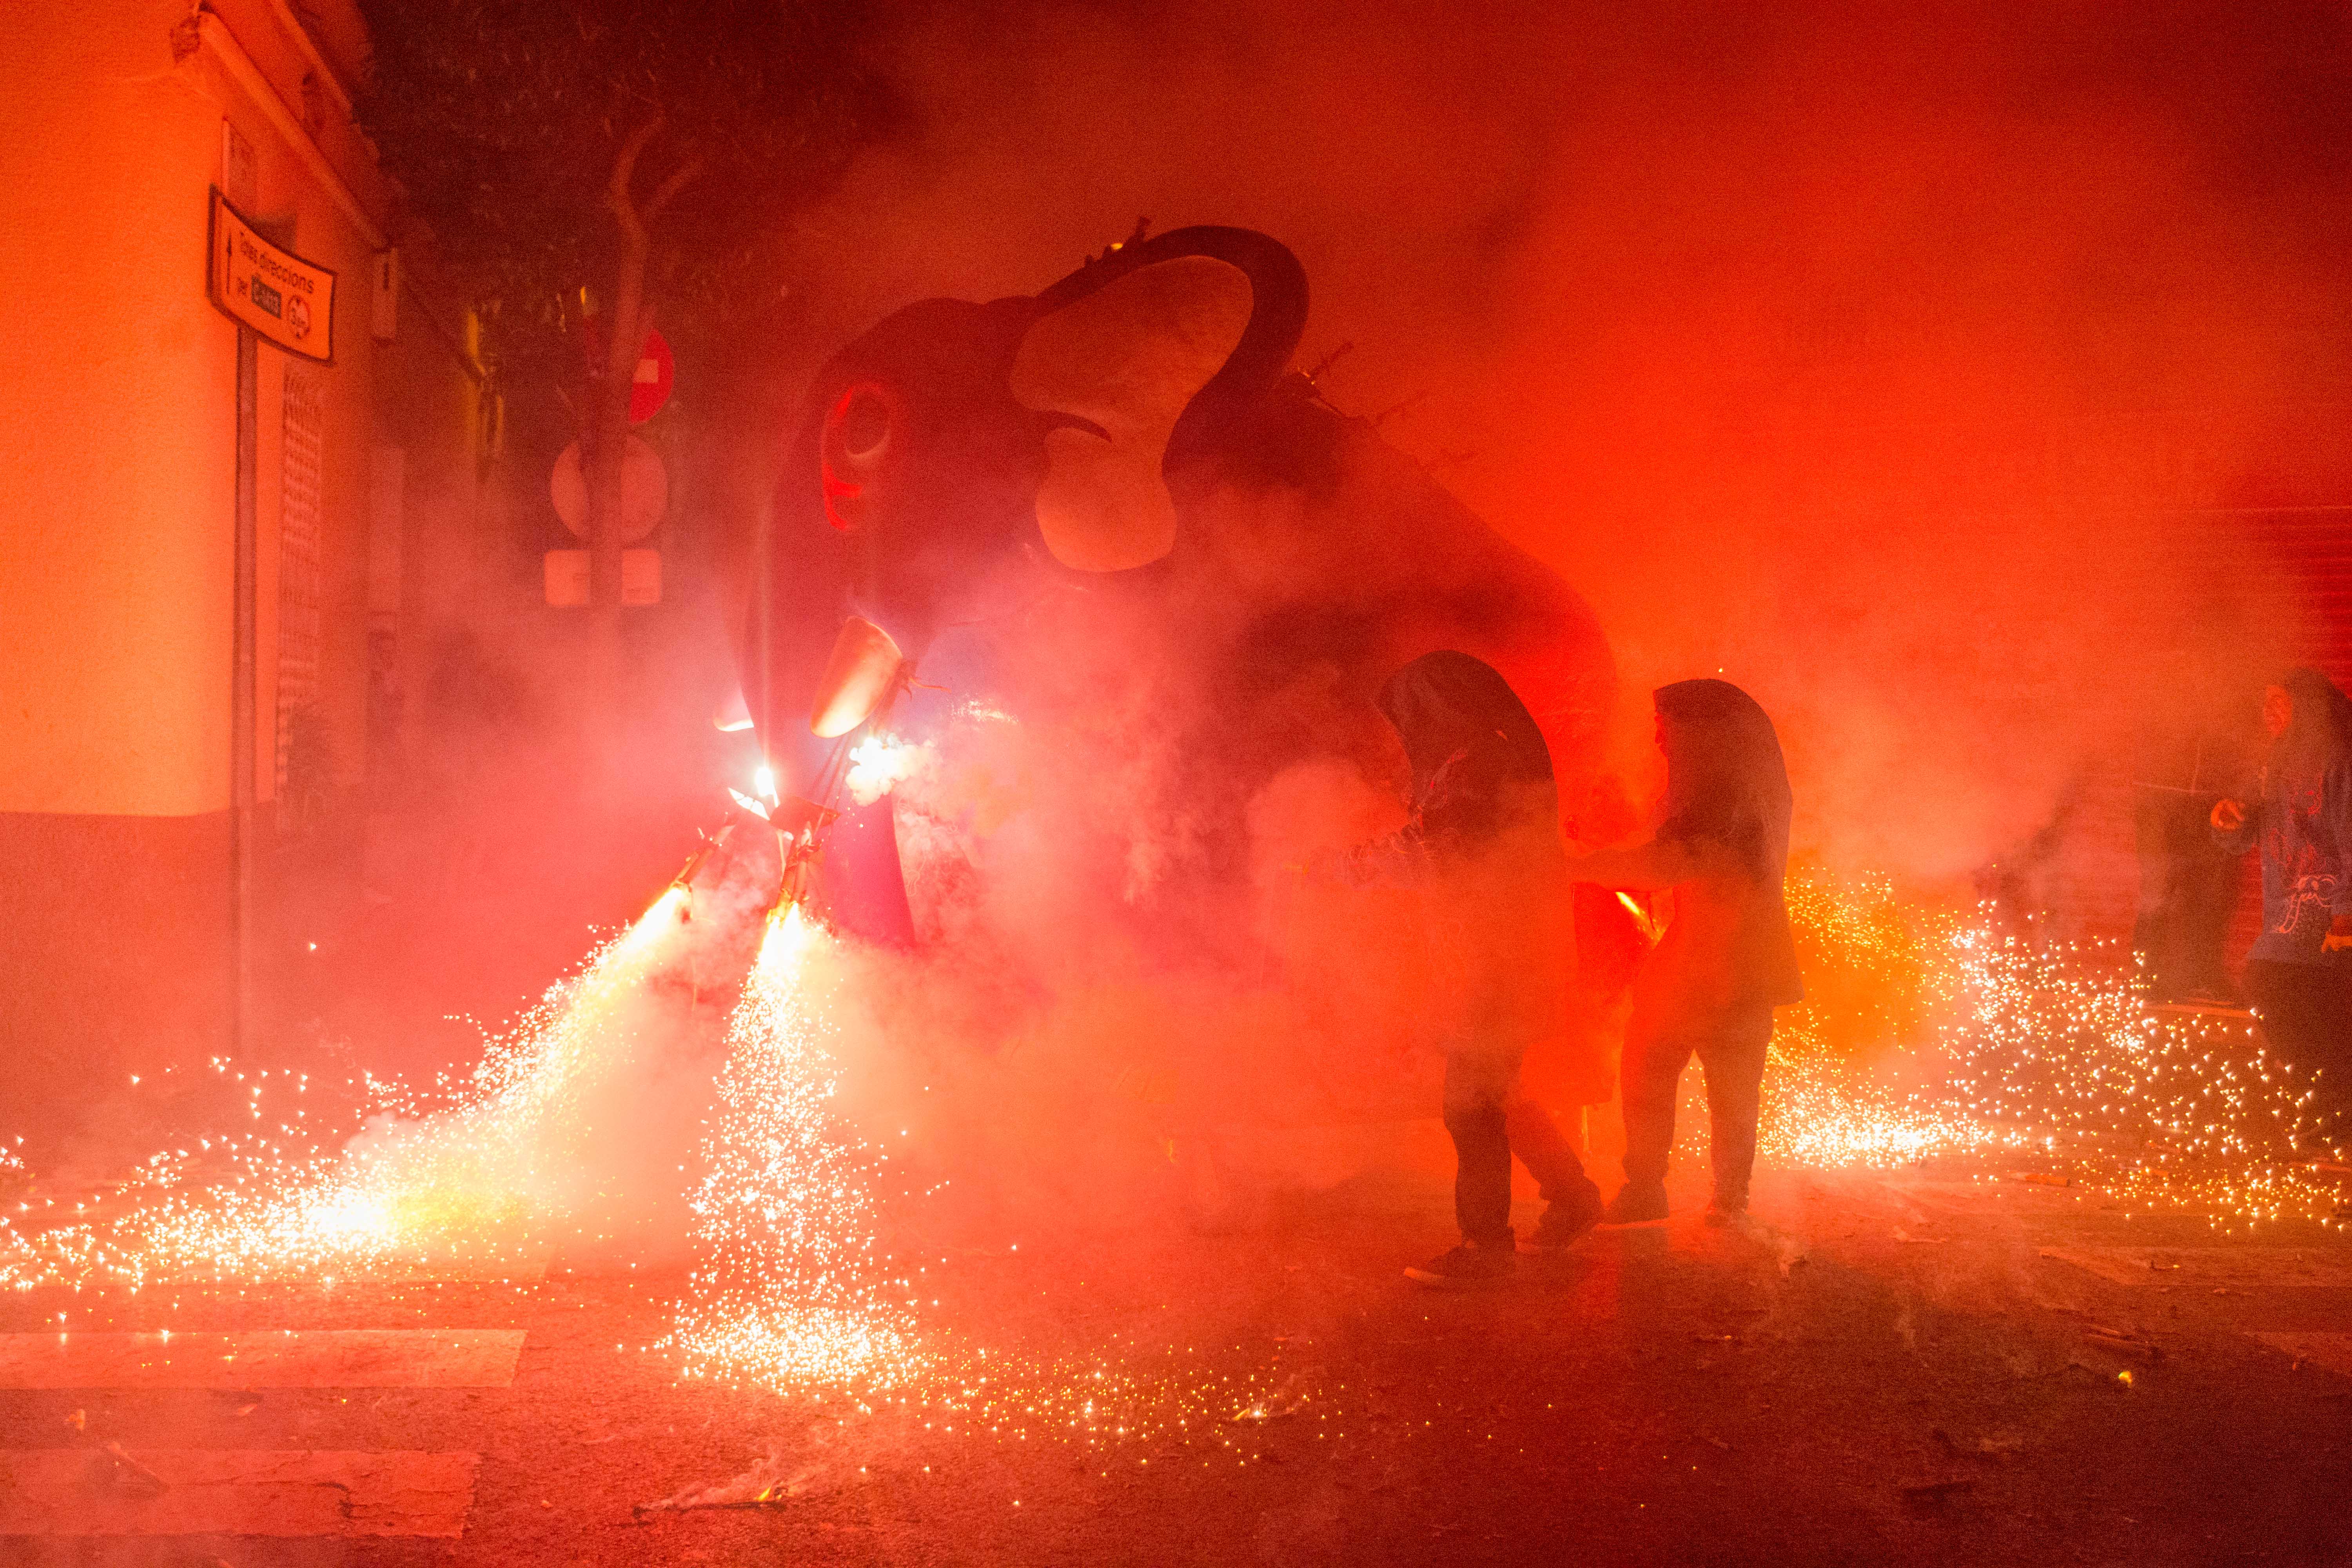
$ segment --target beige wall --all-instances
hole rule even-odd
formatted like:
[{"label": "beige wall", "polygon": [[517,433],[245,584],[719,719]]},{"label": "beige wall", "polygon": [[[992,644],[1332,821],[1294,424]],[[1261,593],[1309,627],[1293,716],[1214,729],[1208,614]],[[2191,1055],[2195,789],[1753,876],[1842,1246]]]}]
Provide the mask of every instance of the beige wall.
[{"label": "beige wall", "polygon": [[[235,329],[204,294],[208,187],[221,180],[222,119],[234,121],[257,153],[257,217],[293,217],[297,251],[339,271],[334,367],[329,369],[323,510],[328,637],[322,676],[341,776],[354,780],[364,758],[364,578],[371,343],[367,267],[374,244],[279,121],[309,120],[365,211],[375,194],[335,93],[301,84],[314,67],[270,0],[215,6],[213,42],[174,62],[173,27],[190,16],[184,0],[143,0],[97,7],[64,0],[16,0],[0,63],[0,294],[7,298],[11,374],[0,389],[0,639],[6,668],[0,710],[0,812],[172,816],[219,811],[228,805],[235,422]],[[284,356],[261,349],[257,773],[265,799],[273,775],[277,495]],[[243,81],[220,45],[225,37],[275,87],[278,114]]]},{"label": "beige wall", "polygon": [[[240,963],[232,896],[230,735],[235,523],[236,329],[205,294],[209,187],[224,183],[222,124],[232,121],[254,153],[249,216],[290,226],[296,251],[339,272],[332,366],[323,369],[320,688],[337,783],[357,784],[366,762],[368,489],[377,396],[401,398],[401,377],[380,388],[369,301],[381,191],[328,63],[308,44],[285,0],[210,0],[199,16],[183,0],[13,0],[0,68],[0,293],[9,374],[0,391],[0,993],[9,998],[0,1094],[30,1132],[59,1147],[122,1131],[129,1074],[255,1046],[299,995],[288,981],[291,937],[357,891],[351,811],[273,854],[279,490],[286,356],[264,345],[257,375],[256,781],[265,806],[248,860],[255,897]],[[327,15],[345,77],[360,37],[350,0],[306,0],[306,13]]]}]

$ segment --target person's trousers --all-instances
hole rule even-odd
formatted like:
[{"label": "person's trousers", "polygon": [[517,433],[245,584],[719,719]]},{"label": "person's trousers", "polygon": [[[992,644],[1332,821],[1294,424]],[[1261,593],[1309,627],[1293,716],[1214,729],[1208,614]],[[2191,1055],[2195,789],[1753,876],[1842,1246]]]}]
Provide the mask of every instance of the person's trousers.
[{"label": "person's trousers", "polygon": [[2244,988],[2261,1015],[2264,1042],[2293,1067],[2320,1074],[2317,1103],[2332,1131],[2341,1134],[2347,1109],[2352,1109],[2352,967],[2334,963],[2298,963],[2249,959],[2244,967]]},{"label": "person's trousers", "polygon": [[1737,1205],[1746,1199],[1756,1146],[1762,1078],[1773,1024],[1771,1005],[1760,1002],[1738,1005],[1700,1018],[1661,1021],[1643,1017],[1638,1009],[1629,1027],[1621,1076],[1626,1141],[1624,1169],[1629,1185],[1663,1182],[1673,1141],[1677,1092],[1682,1072],[1695,1054],[1705,1070],[1717,1201]]},{"label": "person's trousers", "polygon": [[1598,1199],[1574,1147],[1540,1106],[1517,1095],[1518,1058],[1462,1051],[1448,1056],[1444,1091],[1444,1121],[1456,1149],[1455,1210],[1461,1231],[1467,1239],[1482,1247],[1511,1247],[1515,1238],[1509,1223],[1511,1164],[1515,1153],[1535,1177],[1547,1202],[1573,1204]]}]

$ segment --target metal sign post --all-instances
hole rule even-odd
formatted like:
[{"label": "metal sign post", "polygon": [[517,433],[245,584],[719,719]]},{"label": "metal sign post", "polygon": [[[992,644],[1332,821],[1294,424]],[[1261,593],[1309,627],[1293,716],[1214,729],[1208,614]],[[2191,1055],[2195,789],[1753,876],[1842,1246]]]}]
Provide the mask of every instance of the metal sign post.
[{"label": "metal sign post", "polygon": [[253,903],[251,872],[255,798],[257,590],[257,333],[241,321],[237,329],[232,705],[232,795],[230,818],[232,982],[230,1046],[240,1053],[248,1043]]},{"label": "metal sign post", "polygon": [[236,421],[231,729],[232,760],[230,826],[231,1049],[241,1050],[249,1044],[255,898],[253,889],[256,786],[257,349],[262,337],[292,354],[331,364],[336,274],[270,242],[215,188],[211,191],[206,287],[211,302],[236,323]]}]

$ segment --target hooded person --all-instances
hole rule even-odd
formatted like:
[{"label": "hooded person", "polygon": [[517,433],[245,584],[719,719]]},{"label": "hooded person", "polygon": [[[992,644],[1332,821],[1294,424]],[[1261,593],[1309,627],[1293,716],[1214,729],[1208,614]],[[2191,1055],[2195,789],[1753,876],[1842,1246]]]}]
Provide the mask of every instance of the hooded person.
[{"label": "hooded person", "polygon": [[1573,1149],[1542,1109],[1517,1093],[1520,1069],[1530,1046],[1558,1037],[1569,1027],[1575,952],[1572,890],[1564,875],[1557,791],[1549,750],[1532,716],[1499,672],[1468,654],[1445,649],[1417,658],[1386,681],[1378,702],[1402,742],[1411,768],[1411,815],[1402,831],[1344,858],[1351,879],[1406,881],[1424,890],[1432,945],[1448,967],[1444,1120],[1457,1152],[1455,1209],[1464,1244],[1406,1274],[1421,1283],[1441,1287],[1473,1285],[1510,1272],[1517,1244],[1509,1218],[1511,1163],[1515,1152],[1537,1178],[1548,1205],[1530,1249],[1562,1247],[1591,1228],[1600,1215],[1600,1197]]},{"label": "hooded person", "polygon": [[1776,1007],[1801,1000],[1802,989],[1783,894],[1792,801],[1780,743],[1769,716],[1746,692],[1724,681],[1699,679],[1656,689],[1657,740],[1666,761],[1667,784],[1661,825],[1646,845],[1569,857],[1570,877],[1612,889],[1672,889],[1670,922],[1635,978],[1621,1074],[1626,1142],[1624,1184],[1601,1223],[1642,1223],[1666,1217],[1665,1177],[1681,1073],[1695,1054],[1705,1070],[1711,1120],[1714,1193],[1707,1218],[1720,1224],[1745,1212],[1754,1156],[1762,1078]]},{"label": "hooded person", "polygon": [[2343,1090],[2326,1082],[2352,1071],[2352,700],[2318,670],[2298,667],[2266,689],[2262,715],[2272,742],[2247,799],[2230,797],[2216,803],[2209,817],[2217,843],[2233,854],[2260,849],[2263,928],[2248,952],[2243,984],[2260,1010],[2266,1040],[2293,1065],[2323,1072],[2322,1087],[2332,1108],[2341,1110]]}]

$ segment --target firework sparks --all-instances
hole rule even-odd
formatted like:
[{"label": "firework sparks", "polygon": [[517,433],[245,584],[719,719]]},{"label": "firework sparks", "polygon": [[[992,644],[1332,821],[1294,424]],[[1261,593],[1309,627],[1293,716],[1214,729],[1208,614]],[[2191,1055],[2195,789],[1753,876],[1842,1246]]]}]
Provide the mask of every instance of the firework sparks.
[{"label": "firework sparks", "polygon": [[[2119,954],[2007,938],[1959,913],[1904,904],[1884,879],[1794,879],[1789,897],[1810,979],[1808,1001],[1782,1013],[1765,1086],[1763,1153],[1783,1165],[1879,1166],[1950,1156],[2021,1154],[2137,1204],[2200,1208],[2223,1224],[2332,1214],[2337,1193],[2301,1159],[2309,1083],[2265,1052],[2242,1016],[2155,1012]],[[837,1039],[826,1007],[843,957],[838,939],[792,907],[768,925],[728,1029],[703,1175],[688,1195],[697,1258],[663,1342],[683,1374],[758,1386],[941,1436],[1098,1446],[1168,1441],[1240,1453],[1241,1433],[1267,1420],[1301,1418],[1323,1436],[1342,1437],[1343,1413],[1310,1395],[1320,1376],[1268,1362],[1235,1370],[1189,1347],[1112,1339],[1076,1355],[982,1346],[939,1317],[918,1278],[880,1251],[872,1153],[849,1137],[835,1108]],[[0,1151],[15,1213],[0,1216],[0,1283],[142,1286],[161,1279],[353,1279],[460,1264],[481,1278],[539,1248],[580,1199],[578,1175],[614,1097],[626,1094],[653,1044],[648,998],[677,953],[682,890],[675,888],[499,1038],[467,1082],[425,1096],[372,1078],[359,1085],[365,1135],[323,1110],[302,1075],[206,1068],[238,1102],[238,1130],[156,1156],[104,1200],[39,1196],[15,1153]],[[1688,1146],[1704,1148],[1704,1119],[1691,1118]]]},{"label": "firework sparks", "polygon": [[[2071,1178],[2136,1205],[2196,1210],[2226,1226],[2300,1217],[2332,1224],[2341,1194],[2305,1156],[2314,1134],[2309,1079],[2270,1054],[2245,1016],[2154,1009],[2129,956],[2108,944],[2057,944],[1999,933],[1988,920],[1902,904],[1885,879],[1834,879],[1814,873],[1791,877],[1788,901],[1809,976],[1807,1001],[1780,1012],[1764,1084],[1759,1152],[1776,1164],[1821,1168],[1880,1167],[1941,1158],[2014,1153],[2067,1164]],[[1682,1151],[1696,1158],[1706,1147],[1703,1117],[1686,1118]]]},{"label": "firework sparks", "polygon": [[671,1333],[658,1347],[676,1353],[683,1373],[841,1402],[863,1415],[897,1415],[929,1432],[1017,1442],[1057,1440],[1096,1444],[1197,1435],[1202,1442],[1238,1410],[1295,1415],[1306,1402],[1297,1378],[1276,1383],[1269,1371],[1218,1372],[1189,1347],[1130,1348],[1127,1356],[1038,1356],[982,1346],[948,1327],[923,1328],[913,1280],[893,1277],[877,1242],[872,1155],[854,1142],[830,1110],[838,1077],[835,1030],[812,971],[838,960],[838,940],[792,905],[772,920],[728,1030],[729,1059],[719,1084],[719,1112],[705,1148],[709,1170],[693,1200],[698,1256]]},{"label": "firework sparks", "polygon": [[1997,1133],[1952,1109],[1902,1093],[1889,1082],[1889,1063],[1958,992],[1959,981],[1951,944],[1962,923],[1953,912],[1901,904],[1889,879],[1877,877],[1839,879],[1814,873],[1790,878],[1787,901],[1804,958],[1808,996],[1778,1016],[1765,1082],[1759,1152],[1775,1163],[1818,1167],[1887,1165],[2000,1142]]},{"label": "firework sparks", "polygon": [[2028,1130],[2045,1149],[2073,1163],[2081,1178],[2137,1204],[2200,1210],[2222,1225],[2300,1217],[2333,1224],[2340,1194],[2311,1168],[2305,1149],[2317,1138],[2310,1077],[2273,1055],[2243,1015],[2151,1009],[2141,975],[2114,948],[2041,945],[1979,928],[1956,939],[1966,980],[1962,1013],[1948,1031],[1948,1100],[1989,1123]]},{"label": "firework sparks", "polygon": [[719,1116],[706,1147],[709,1169],[691,1205],[699,1257],[673,1340],[688,1375],[732,1377],[779,1388],[822,1383],[889,1384],[903,1381],[919,1367],[906,1314],[880,1294],[870,1194],[856,1151],[842,1139],[828,1110],[838,1072],[827,1043],[832,1031],[809,994],[807,968],[834,941],[794,904],[772,916],[728,1031],[729,1058],[719,1085]]},{"label": "firework sparks", "polygon": [[248,1085],[243,1128],[154,1154],[111,1192],[79,1201],[71,1219],[23,1203],[16,1216],[0,1215],[0,1285],[120,1285],[134,1291],[153,1279],[329,1280],[437,1268],[483,1277],[545,1250],[544,1227],[563,1216],[593,1119],[582,1113],[598,1089],[625,1075],[635,1056],[645,984],[675,931],[682,889],[669,889],[634,926],[593,953],[580,973],[558,984],[489,1050],[470,1080],[442,1095],[418,1095],[368,1074],[352,1087],[364,1129],[310,1109],[308,1074],[238,1071],[223,1058],[207,1065],[219,1079]]}]

